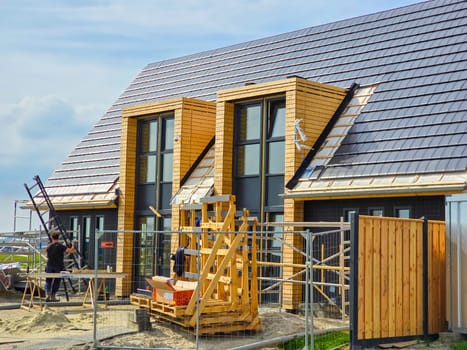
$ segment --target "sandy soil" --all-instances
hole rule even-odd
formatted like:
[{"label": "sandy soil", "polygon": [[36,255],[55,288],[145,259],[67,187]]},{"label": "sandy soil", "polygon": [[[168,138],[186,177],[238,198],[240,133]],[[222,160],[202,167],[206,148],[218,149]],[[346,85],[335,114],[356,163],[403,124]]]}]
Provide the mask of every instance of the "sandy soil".
[{"label": "sandy soil", "polygon": [[[92,349],[94,337],[93,309],[85,306],[64,307],[60,306],[46,306],[42,310],[37,305],[29,310],[21,309],[4,309],[0,311],[0,350],[13,349],[45,349],[78,350]],[[134,325],[128,321],[129,316],[137,307],[130,305],[113,305],[105,309],[100,307],[97,312],[96,337],[99,344],[126,347],[188,349],[195,349],[195,336],[174,325],[152,321],[152,330],[138,333]],[[202,336],[199,340],[199,349],[208,350],[226,349],[291,334],[303,333],[305,321],[302,316],[274,310],[265,310],[260,313],[262,325],[262,331],[255,334],[238,333],[213,336]],[[348,322],[332,319],[315,319],[315,329],[324,329],[336,327],[348,326]],[[10,298],[4,298],[0,297],[0,307],[16,302]]]}]

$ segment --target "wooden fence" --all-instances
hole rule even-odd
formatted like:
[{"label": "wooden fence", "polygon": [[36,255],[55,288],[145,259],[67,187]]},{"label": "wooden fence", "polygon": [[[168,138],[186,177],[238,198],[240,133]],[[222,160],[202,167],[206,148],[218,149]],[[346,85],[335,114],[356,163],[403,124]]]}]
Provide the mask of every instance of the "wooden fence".
[{"label": "wooden fence", "polygon": [[445,330],[446,311],[445,252],[445,222],[435,221],[368,216],[361,215],[356,218],[352,229],[351,280],[352,305],[351,320],[351,335],[353,344],[374,343],[408,339],[435,334]]}]

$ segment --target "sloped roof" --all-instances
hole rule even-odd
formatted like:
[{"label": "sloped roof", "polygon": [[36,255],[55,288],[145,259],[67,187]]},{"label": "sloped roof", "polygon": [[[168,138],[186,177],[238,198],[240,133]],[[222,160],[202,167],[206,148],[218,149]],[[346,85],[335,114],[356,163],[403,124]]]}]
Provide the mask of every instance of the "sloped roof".
[{"label": "sloped roof", "polygon": [[182,57],[148,64],[46,182],[47,190],[66,187],[70,196],[88,192],[90,187],[111,189],[119,175],[120,129],[122,107],[179,97],[189,97],[214,101],[216,91],[244,85],[248,82],[266,82],[297,75],[311,80],[347,88],[354,82],[364,85],[377,83],[378,87],[330,162],[326,173],[327,177],[376,176],[384,174],[431,173],[453,171],[465,171],[467,164],[466,154],[467,106],[466,96],[467,2],[462,0],[431,1],[296,31]]}]

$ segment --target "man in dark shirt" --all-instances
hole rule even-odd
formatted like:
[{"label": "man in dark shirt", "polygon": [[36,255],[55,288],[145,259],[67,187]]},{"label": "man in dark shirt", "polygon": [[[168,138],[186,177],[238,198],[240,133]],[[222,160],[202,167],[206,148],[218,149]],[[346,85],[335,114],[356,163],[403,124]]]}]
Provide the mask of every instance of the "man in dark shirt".
[{"label": "man in dark shirt", "polygon": [[[59,232],[53,231],[51,235],[52,242],[48,245],[46,250],[48,259],[47,264],[45,271],[47,273],[59,273],[65,269],[64,262],[64,257],[65,253],[72,253],[76,252],[73,241],[71,247],[67,247],[63,244],[59,242]],[[56,297],[56,293],[59,289],[61,278],[46,278],[46,282],[45,286],[47,295],[46,301],[59,301]]]}]

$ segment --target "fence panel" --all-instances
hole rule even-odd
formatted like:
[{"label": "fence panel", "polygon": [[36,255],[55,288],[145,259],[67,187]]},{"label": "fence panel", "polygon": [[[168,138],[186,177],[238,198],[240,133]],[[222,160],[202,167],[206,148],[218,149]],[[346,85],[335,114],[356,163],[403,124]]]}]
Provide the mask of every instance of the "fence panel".
[{"label": "fence panel", "polygon": [[438,333],[444,329],[445,309],[445,270],[445,243],[444,222],[369,216],[359,215],[353,230],[353,246],[356,251],[352,254],[353,280],[352,291],[356,307],[354,307],[352,336],[355,343],[362,341],[405,338]]}]

